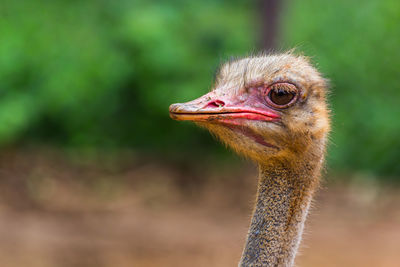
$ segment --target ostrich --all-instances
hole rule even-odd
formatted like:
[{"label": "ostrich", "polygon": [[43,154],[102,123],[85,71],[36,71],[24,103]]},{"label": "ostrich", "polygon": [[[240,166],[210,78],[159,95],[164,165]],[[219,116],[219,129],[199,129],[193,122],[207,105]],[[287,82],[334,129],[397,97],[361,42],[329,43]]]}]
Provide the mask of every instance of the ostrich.
[{"label": "ostrich", "polygon": [[221,66],[213,90],[192,102],[172,104],[169,108],[171,119],[192,121],[208,130],[238,153],[251,159],[257,163],[259,168],[259,179],[255,206],[246,241],[239,266],[293,266],[295,256],[300,242],[306,216],[314,193],[318,186],[320,173],[323,163],[328,132],[330,128],[329,119],[329,112],[326,102],[326,81],[315,68],[313,68],[306,57],[287,53],[274,55],[262,55],[231,61]]}]

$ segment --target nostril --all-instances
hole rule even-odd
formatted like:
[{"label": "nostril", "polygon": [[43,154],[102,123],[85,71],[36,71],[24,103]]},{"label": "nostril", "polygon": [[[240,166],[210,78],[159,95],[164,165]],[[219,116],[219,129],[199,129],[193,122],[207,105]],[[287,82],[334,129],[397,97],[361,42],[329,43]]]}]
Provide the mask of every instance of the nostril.
[{"label": "nostril", "polygon": [[214,100],[210,102],[206,105],[206,107],[213,108],[219,108],[225,106],[225,102],[220,100]]}]

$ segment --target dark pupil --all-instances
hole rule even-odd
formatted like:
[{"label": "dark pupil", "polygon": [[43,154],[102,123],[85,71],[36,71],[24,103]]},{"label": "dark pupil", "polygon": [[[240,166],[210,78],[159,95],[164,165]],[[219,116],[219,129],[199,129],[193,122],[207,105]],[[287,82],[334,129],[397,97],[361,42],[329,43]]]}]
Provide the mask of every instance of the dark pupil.
[{"label": "dark pupil", "polygon": [[271,101],[276,104],[279,105],[285,105],[289,103],[294,97],[296,95],[292,92],[290,92],[280,89],[273,89],[275,90],[271,90],[270,97]]}]

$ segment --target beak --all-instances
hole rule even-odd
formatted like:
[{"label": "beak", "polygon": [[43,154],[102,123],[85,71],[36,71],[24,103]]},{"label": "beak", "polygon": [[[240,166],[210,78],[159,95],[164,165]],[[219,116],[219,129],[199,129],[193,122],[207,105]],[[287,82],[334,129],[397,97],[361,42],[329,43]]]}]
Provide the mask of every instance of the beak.
[{"label": "beak", "polygon": [[238,124],[237,120],[247,119],[247,120],[270,121],[275,121],[279,120],[280,116],[276,111],[271,109],[266,106],[262,108],[255,108],[250,106],[250,103],[246,104],[246,102],[234,103],[234,101],[217,97],[213,91],[203,96],[190,102],[173,104],[169,107],[170,117],[176,120],[200,122],[217,122],[234,124]]}]

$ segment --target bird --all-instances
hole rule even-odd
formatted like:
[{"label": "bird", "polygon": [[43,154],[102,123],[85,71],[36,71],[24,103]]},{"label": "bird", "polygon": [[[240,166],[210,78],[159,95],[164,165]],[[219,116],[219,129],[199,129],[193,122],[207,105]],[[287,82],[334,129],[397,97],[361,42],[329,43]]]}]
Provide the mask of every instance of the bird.
[{"label": "bird", "polygon": [[169,108],[170,118],[180,121],[191,121],[207,129],[220,140],[239,154],[252,160],[258,165],[259,173],[256,200],[244,248],[238,266],[293,266],[295,258],[301,239],[305,221],[314,195],[320,184],[330,129],[330,110],[327,102],[328,82],[311,62],[309,57],[289,51],[284,53],[270,54],[263,53],[242,58],[233,59],[221,65],[218,71],[213,85],[208,93],[190,102],[172,104]]}]

